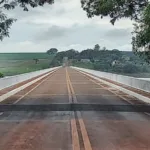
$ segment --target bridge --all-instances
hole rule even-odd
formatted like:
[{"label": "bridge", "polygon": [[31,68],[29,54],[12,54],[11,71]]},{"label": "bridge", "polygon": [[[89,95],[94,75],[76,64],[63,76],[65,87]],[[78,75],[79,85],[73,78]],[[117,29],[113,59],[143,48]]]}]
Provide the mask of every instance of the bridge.
[{"label": "bridge", "polygon": [[119,75],[80,68],[74,67],[57,67],[49,69],[0,79],[0,150],[150,150],[150,109],[149,105],[150,101],[150,81]]}]

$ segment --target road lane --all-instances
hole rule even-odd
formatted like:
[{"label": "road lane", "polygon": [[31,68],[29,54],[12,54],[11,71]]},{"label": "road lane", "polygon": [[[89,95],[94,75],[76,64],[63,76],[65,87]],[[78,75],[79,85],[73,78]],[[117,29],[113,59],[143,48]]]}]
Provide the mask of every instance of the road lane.
[{"label": "road lane", "polygon": [[[34,150],[32,149],[41,150],[104,150],[108,150],[112,149],[119,150],[119,149],[128,150],[134,149],[139,150],[146,150],[150,149],[150,117],[142,113],[130,112],[99,112],[95,111],[69,112],[65,111],[63,112],[59,111],[47,112],[25,112],[6,112],[0,116],[0,150]],[[69,68],[61,68],[47,78],[38,86],[39,82],[16,94],[2,103],[15,103],[21,96],[22,98],[16,103],[24,105],[31,104],[29,105],[60,103],[79,103],[98,104],[125,105],[129,104],[120,97],[125,96],[130,100],[134,100],[134,98],[103,83],[96,81],[73,69]]]},{"label": "road lane", "polygon": [[[72,144],[70,130],[71,132],[70,125],[70,116],[71,118],[70,112],[27,112],[21,111],[23,112],[6,112],[0,116],[0,150],[7,150],[5,149],[14,150],[50,150],[48,149],[55,150],[68,150],[72,149]],[[67,87],[65,69],[60,69],[53,74],[49,76],[45,81],[27,95],[26,95],[16,104],[20,104],[24,105],[28,104],[33,105],[43,104],[56,103],[69,103]],[[29,90],[27,89],[18,93],[10,98],[9,97],[9,102],[13,103],[17,100],[15,95],[23,96]],[[29,88],[30,90],[35,87],[37,83],[31,88]],[[8,101],[6,99],[6,104]]]},{"label": "road lane", "polygon": [[[113,149],[118,150],[122,149],[127,150],[135,150],[133,149],[140,150],[145,150],[150,149],[150,127],[149,125],[150,121],[149,117],[142,113],[130,112],[100,112],[92,111],[88,112],[82,111],[82,117],[85,123],[86,129],[88,132],[88,134],[92,147],[93,150],[108,150]],[[93,103],[113,105],[125,105],[130,104],[126,102],[128,101],[123,100],[120,96],[127,96],[129,101],[134,99],[134,98],[109,86],[110,85],[106,85],[101,82],[94,82],[89,78],[83,74],[72,69],[69,69],[69,73],[72,85],[76,95],[78,103],[89,103],[89,104]],[[112,93],[112,91],[116,93],[116,94]]]}]

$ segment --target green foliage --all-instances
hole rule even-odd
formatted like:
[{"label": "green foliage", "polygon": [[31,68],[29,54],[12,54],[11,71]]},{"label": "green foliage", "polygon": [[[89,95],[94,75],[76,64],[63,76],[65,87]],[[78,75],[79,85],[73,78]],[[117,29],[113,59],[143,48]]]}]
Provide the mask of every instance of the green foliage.
[{"label": "green foliage", "polygon": [[132,43],[133,47],[133,51],[137,54],[142,58],[145,59],[149,64],[150,62],[150,3],[143,12],[141,16],[141,18],[139,22],[135,24],[134,25],[133,38]]},{"label": "green foliage", "polygon": [[0,40],[3,40],[4,37],[9,37],[9,30],[12,24],[12,23],[16,21],[16,19],[12,18],[8,18],[7,15],[2,12],[2,10],[9,10],[14,9],[18,6],[22,8],[24,12],[29,10],[29,7],[33,7],[34,8],[38,6],[42,6],[46,3],[50,4],[54,3],[54,0],[45,0],[47,1],[40,0],[36,1],[38,0],[11,0],[13,1],[5,0],[0,0],[0,10],[1,8],[0,13]]},{"label": "green foliage", "polygon": [[112,72],[118,73],[122,73],[123,71],[123,66],[125,65],[121,64],[116,64],[116,65],[112,67]]},{"label": "green foliage", "polygon": [[69,50],[60,52],[59,51],[55,57],[55,59],[56,59],[61,62],[62,62],[64,57],[68,57],[68,59],[74,59],[78,58],[78,56],[79,52],[73,49],[71,49]]},{"label": "green foliage", "polygon": [[132,19],[137,20],[140,18],[140,14],[143,10],[148,4],[148,0],[81,0],[81,4],[84,11],[85,10],[87,13],[88,17],[99,16],[101,16],[101,18],[108,16],[112,19],[109,21],[113,24],[114,24],[116,20],[127,17]]},{"label": "green foliage", "polygon": [[40,60],[36,58],[32,60],[36,61],[35,62],[36,65],[39,61]]},{"label": "green foliage", "polygon": [[99,44],[97,44],[95,45],[93,50],[98,51],[100,50],[100,48]]},{"label": "green foliage", "polygon": [[[132,43],[133,47],[133,51],[138,54],[142,57],[149,63],[150,63],[150,33],[150,23],[149,25],[150,19],[150,1],[146,0],[81,0],[81,5],[83,9],[87,12],[87,17],[101,16],[101,18],[109,16],[110,18],[110,22],[114,25],[117,19],[118,20],[122,18],[130,18],[130,19],[135,21],[136,22],[134,31]],[[0,0],[0,9],[1,7],[0,14],[0,40],[3,40],[4,37],[8,37],[9,35],[9,29],[13,22],[16,21],[14,18],[8,18],[6,14],[4,14],[2,10],[6,10],[15,9],[17,5],[18,6],[21,7],[24,11],[28,11],[30,6],[31,7],[35,8],[33,7],[43,6],[45,3],[52,4],[54,3],[54,0],[37,0],[14,0],[10,1],[4,0]],[[100,48],[98,44],[96,44],[94,50],[97,50],[96,51],[100,50]],[[144,47],[146,52],[139,52],[139,48],[143,48]],[[48,52],[49,55],[52,52]],[[105,48],[102,50],[106,50]]]},{"label": "green foliage", "polygon": [[4,76],[0,71],[0,78],[4,77]]},{"label": "green foliage", "polygon": [[58,51],[56,48],[52,48],[48,50],[47,53],[47,54],[51,55],[55,55]]},{"label": "green foliage", "polygon": [[[122,18],[130,18],[130,19],[135,21],[133,35],[132,41],[133,49],[134,52],[143,58],[149,63],[150,63],[150,1],[146,0],[81,0],[82,7],[87,13],[88,17],[99,16],[101,16],[101,18],[108,16],[110,17],[110,22],[114,25],[117,19],[118,20]],[[142,48],[144,50],[141,52]]]},{"label": "green foliage", "polygon": [[123,72],[128,73],[137,73],[142,71],[140,67],[136,65],[131,63],[128,63],[124,65],[123,68]]},{"label": "green foliage", "polygon": [[[142,73],[146,73],[150,72],[150,68],[148,64],[146,63],[144,59],[141,59],[132,52],[123,52],[116,49],[110,50],[105,49],[107,48],[103,48],[103,50],[101,50],[87,49],[80,52],[77,51],[72,49],[70,50],[59,52],[56,54],[54,58],[50,64],[51,66],[55,66],[62,65],[64,57],[67,57],[69,61],[71,64],[76,66],[85,68],[98,70],[108,72],[125,74]],[[90,60],[90,62],[82,61],[81,62],[81,58],[83,60]]]},{"label": "green foliage", "polygon": [[60,61],[56,60],[58,59],[53,59],[50,64],[50,66],[54,67],[59,66],[61,65]]},{"label": "green foliage", "polygon": [[103,47],[102,50],[105,50],[103,51],[107,50],[106,47]]},{"label": "green foliage", "polygon": [[4,37],[9,37],[9,29],[13,22],[17,21],[16,20],[12,18],[7,18],[7,16],[3,13],[2,12],[0,9],[0,40],[2,41]]},{"label": "green foliage", "polygon": [[110,64],[108,63],[95,62],[93,65],[93,69],[98,70],[105,71],[109,71],[110,67]]},{"label": "green foliage", "polygon": [[[150,68],[148,64],[146,63],[144,59],[140,59],[139,57],[135,55],[131,52],[122,52],[118,50],[115,49],[110,51],[111,50],[107,50],[95,51],[91,49],[86,49],[88,50],[84,50],[79,53],[78,54],[76,59],[72,61],[72,64],[79,67],[83,67],[97,70],[109,72],[127,74],[139,73],[150,72]],[[89,59],[92,61],[90,62],[83,62],[79,61],[82,59]],[[62,52],[64,53],[64,57],[66,57],[69,55],[65,55],[68,53]],[[112,65],[114,61],[117,62],[116,64]]]}]

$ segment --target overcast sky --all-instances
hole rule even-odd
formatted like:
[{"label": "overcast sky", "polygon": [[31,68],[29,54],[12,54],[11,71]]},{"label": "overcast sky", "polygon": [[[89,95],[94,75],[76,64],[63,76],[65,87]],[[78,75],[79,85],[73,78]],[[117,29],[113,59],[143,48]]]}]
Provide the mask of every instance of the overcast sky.
[{"label": "overcast sky", "polygon": [[9,16],[19,19],[13,25],[10,31],[10,38],[5,38],[3,42],[0,42],[0,52],[44,52],[50,48],[54,47],[58,48],[59,51],[71,49],[75,49],[80,51],[87,48],[93,48],[95,44],[99,44],[102,47],[106,47],[109,49],[115,49],[115,48],[120,50],[127,51],[131,50],[131,32],[133,27],[131,20],[123,20],[116,22],[115,26],[112,26],[109,21],[109,18],[101,19],[99,17],[95,17],[91,19],[87,18],[86,14],[81,7],[80,0],[55,0],[55,3],[52,5],[45,5],[44,7],[40,7],[32,9],[28,12],[23,12],[21,8],[18,8],[12,11],[8,11]]}]

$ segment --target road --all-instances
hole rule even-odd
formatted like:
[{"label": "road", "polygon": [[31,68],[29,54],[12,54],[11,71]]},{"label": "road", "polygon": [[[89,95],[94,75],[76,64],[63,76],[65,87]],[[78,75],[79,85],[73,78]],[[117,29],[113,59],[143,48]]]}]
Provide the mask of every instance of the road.
[{"label": "road", "polygon": [[[64,111],[41,111],[37,112],[33,111],[25,112],[27,111],[15,111],[11,112],[0,112],[0,150],[150,150],[150,117],[144,113],[132,112],[112,112],[90,111],[78,111],[74,112]],[[129,105],[127,101],[134,100],[135,98],[109,86],[93,79],[71,68],[60,68],[55,72],[46,77],[0,103],[3,104],[14,104],[31,105],[48,104],[84,103],[88,104]]]}]

